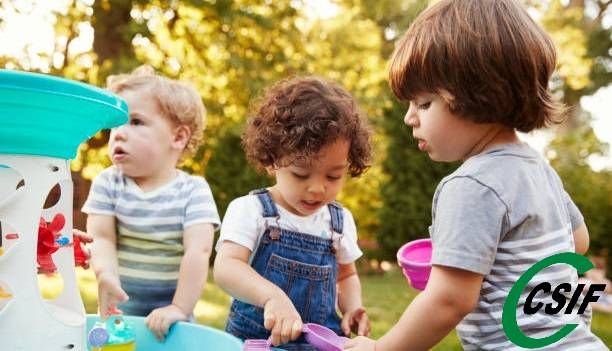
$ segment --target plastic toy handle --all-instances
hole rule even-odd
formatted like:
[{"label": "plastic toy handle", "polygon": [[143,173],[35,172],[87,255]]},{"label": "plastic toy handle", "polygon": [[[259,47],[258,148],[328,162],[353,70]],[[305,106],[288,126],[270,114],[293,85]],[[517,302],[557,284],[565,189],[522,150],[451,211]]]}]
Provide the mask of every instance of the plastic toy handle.
[{"label": "plastic toy handle", "polygon": [[272,342],[271,344],[271,339],[246,339],[243,346],[243,351],[266,351],[271,350]]},{"label": "plastic toy handle", "polygon": [[61,237],[55,240],[56,243],[61,246],[65,246],[69,244],[69,242],[70,242],[68,238],[64,236]]}]

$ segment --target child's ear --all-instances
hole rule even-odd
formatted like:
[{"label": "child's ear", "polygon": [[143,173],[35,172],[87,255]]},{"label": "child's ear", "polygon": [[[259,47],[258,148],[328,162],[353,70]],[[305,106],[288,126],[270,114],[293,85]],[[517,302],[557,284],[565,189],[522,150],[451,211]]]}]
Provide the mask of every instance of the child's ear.
[{"label": "child's ear", "polygon": [[265,169],[268,175],[270,176],[274,176],[275,174],[275,167],[273,166],[268,166],[266,167],[265,168]]},{"label": "child's ear", "polygon": [[183,150],[187,145],[191,136],[191,131],[189,127],[184,125],[179,125],[181,126],[176,127],[174,131],[174,138],[172,144],[172,146],[178,149]]}]

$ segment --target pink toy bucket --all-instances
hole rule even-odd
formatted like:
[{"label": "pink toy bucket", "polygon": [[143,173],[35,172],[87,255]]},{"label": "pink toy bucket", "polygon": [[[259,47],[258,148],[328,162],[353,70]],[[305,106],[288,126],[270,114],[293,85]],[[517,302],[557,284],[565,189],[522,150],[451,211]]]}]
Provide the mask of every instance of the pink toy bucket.
[{"label": "pink toy bucket", "polygon": [[398,250],[397,255],[398,264],[402,269],[404,275],[412,287],[419,290],[424,290],[428,281],[431,269],[432,243],[430,239],[418,239],[405,244]]}]

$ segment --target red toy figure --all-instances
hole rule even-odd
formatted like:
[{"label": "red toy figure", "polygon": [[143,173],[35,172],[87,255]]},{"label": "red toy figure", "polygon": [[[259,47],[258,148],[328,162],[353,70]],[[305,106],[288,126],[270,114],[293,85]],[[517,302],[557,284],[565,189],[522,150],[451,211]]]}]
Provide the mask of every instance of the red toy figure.
[{"label": "red toy figure", "polygon": [[73,234],[74,257],[75,261],[75,266],[79,266],[85,269],[89,267],[88,259],[88,255],[83,251],[82,242],[81,244],[82,239],[79,235]]},{"label": "red toy figure", "polygon": [[62,246],[55,241],[60,235],[59,233],[65,224],[65,217],[61,214],[57,213],[49,224],[41,216],[39,223],[38,237],[37,254],[38,272],[49,274],[54,273],[57,269],[52,259],[51,255],[57,251]]}]

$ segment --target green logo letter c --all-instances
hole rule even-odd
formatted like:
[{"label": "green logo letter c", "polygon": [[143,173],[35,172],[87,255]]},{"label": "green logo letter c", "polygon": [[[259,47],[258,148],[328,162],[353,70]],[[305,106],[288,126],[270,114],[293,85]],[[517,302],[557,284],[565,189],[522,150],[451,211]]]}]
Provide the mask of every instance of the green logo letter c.
[{"label": "green logo letter c", "polygon": [[524,334],[519,327],[516,318],[516,308],[523,290],[534,276],[543,269],[557,263],[566,263],[576,268],[578,274],[582,274],[595,266],[585,257],[571,252],[558,254],[545,258],[531,267],[519,278],[510,291],[503,307],[502,319],[502,323],[505,333],[509,340],[518,346],[526,348],[538,348],[550,345],[565,337],[577,327],[577,324],[567,324],[553,334],[543,338],[532,338]]}]

